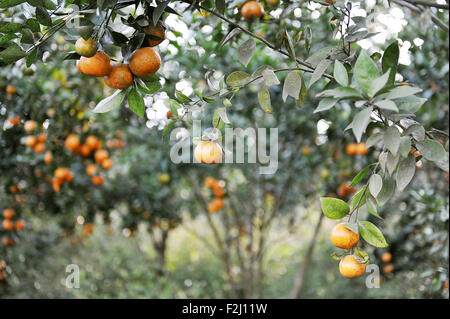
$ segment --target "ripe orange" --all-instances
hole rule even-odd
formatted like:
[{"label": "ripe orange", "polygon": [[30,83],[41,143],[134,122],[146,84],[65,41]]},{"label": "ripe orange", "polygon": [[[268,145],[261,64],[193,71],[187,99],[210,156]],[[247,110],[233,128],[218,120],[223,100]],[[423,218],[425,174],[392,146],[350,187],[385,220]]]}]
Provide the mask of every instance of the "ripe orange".
[{"label": "ripe orange", "polygon": [[214,185],[213,192],[214,196],[220,198],[224,196],[225,195],[225,191],[224,190],[221,186],[217,185],[215,187]]},{"label": "ripe orange", "polygon": [[102,176],[93,176],[92,179],[92,183],[95,185],[101,185],[103,183],[104,179]]},{"label": "ripe orange", "polygon": [[8,231],[13,229],[13,225],[12,221],[8,219],[4,219],[2,223],[2,225],[3,229]]},{"label": "ripe orange", "polygon": [[51,151],[46,151],[44,155],[44,161],[46,164],[50,164],[52,161],[52,155]]},{"label": "ripe orange", "polygon": [[20,191],[20,187],[16,185],[12,185],[10,188],[11,193],[16,194],[14,193],[18,193]]},{"label": "ripe orange", "polygon": [[92,136],[88,136],[85,142],[86,145],[92,150],[96,150],[100,148],[100,143],[99,139],[95,136],[91,135]]},{"label": "ripe orange", "polygon": [[255,17],[258,18],[262,17],[263,13],[263,9],[261,5],[256,1],[248,1],[242,6],[241,11],[242,16],[246,19],[250,21],[254,19]]},{"label": "ripe orange", "polygon": [[8,219],[12,219],[15,214],[14,210],[10,208],[7,208],[3,210],[3,214],[4,218],[10,220]]},{"label": "ripe orange", "polygon": [[392,254],[388,252],[384,252],[381,257],[381,260],[386,263],[390,262],[392,258]]},{"label": "ripe orange", "polygon": [[209,188],[213,188],[216,185],[217,181],[212,177],[206,177],[205,180],[205,186]]},{"label": "ripe orange", "polygon": [[96,151],[94,156],[97,163],[102,163],[103,161],[103,160],[107,159],[109,155],[107,151],[103,149],[100,149]]},{"label": "ripe orange", "polygon": [[159,44],[165,39],[165,29],[162,23],[159,21],[155,27],[152,21],[149,21],[149,26],[147,26],[144,30],[145,34],[147,35],[146,38],[148,45],[151,47],[157,46]]},{"label": "ripe orange", "polygon": [[368,152],[368,150],[365,143],[360,143],[356,145],[356,153],[362,155],[366,155]]},{"label": "ripe orange", "polygon": [[4,270],[6,267],[6,262],[3,260],[1,260],[0,263],[0,271]]},{"label": "ripe orange", "polygon": [[145,47],[137,50],[132,56],[130,62],[129,66],[133,74],[139,77],[145,77],[150,76],[156,73],[160,67],[161,63],[161,59],[158,53],[153,49],[149,47]]},{"label": "ripe orange", "polygon": [[337,193],[339,197],[344,198],[355,193],[356,189],[354,187],[350,188],[348,187],[348,183],[341,183],[338,189]]},{"label": "ripe orange", "polygon": [[81,155],[85,157],[89,156],[89,155],[91,152],[91,150],[88,145],[84,144],[82,146],[81,144],[79,150],[81,154]]},{"label": "ripe orange", "polygon": [[11,117],[7,119],[9,120],[8,121],[11,125],[16,126],[20,123],[20,117]]},{"label": "ripe orange", "polygon": [[124,64],[118,64],[113,67],[112,68],[110,74],[106,77],[105,78],[105,83],[110,87],[120,89],[122,90],[128,88],[133,82],[133,77],[132,73],[131,73],[128,65]]},{"label": "ripe orange", "polygon": [[111,72],[111,66],[110,59],[105,53],[101,52],[97,52],[94,56],[90,57],[81,57],[77,62],[77,67],[80,72],[87,75],[99,77],[106,76]]},{"label": "ripe orange", "polygon": [[64,181],[66,178],[68,171],[67,169],[62,167],[58,167],[54,172],[54,176],[60,181]]},{"label": "ripe orange", "polygon": [[194,151],[194,156],[197,162],[201,163],[212,164],[218,163],[221,162],[222,158],[222,149],[219,144],[216,143],[212,141],[204,141],[199,143],[196,147]]},{"label": "ripe orange", "polygon": [[26,146],[33,147],[36,145],[37,141],[36,137],[32,135],[30,135],[26,137],[25,144]]},{"label": "ripe orange", "polygon": [[358,144],[354,143],[351,143],[346,146],[346,153],[351,156],[354,155],[356,155],[358,152]]},{"label": "ripe orange", "polygon": [[394,265],[392,264],[387,264],[387,265],[383,267],[383,272],[387,274],[390,273],[392,273],[394,269]]},{"label": "ripe orange", "polygon": [[222,209],[224,204],[222,199],[220,198],[215,198],[208,204],[207,208],[210,213],[215,213]]},{"label": "ripe orange", "polygon": [[20,231],[24,229],[25,227],[25,222],[23,220],[19,220],[15,222],[14,225],[15,230]]},{"label": "ripe orange", "polygon": [[82,39],[84,38],[80,38],[76,41],[75,46],[75,51],[80,55],[84,57],[91,57],[95,55],[97,51],[98,47],[96,42],[92,39],[90,38],[86,40]]},{"label": "ripe orange", "polygon": [[42,143],[46,143],[45,142],[47,139],[47,135],[45,134],[39,134],[37,137],[38,142]]},{"label": "ripe orange", "polygon": [[353,278],[362,276],[364,274],[366,266],[363,264],[359,263],[353,255],[348,255],[343,258],[340,262],[339,267],[340,272],[344,277],[349,278]]},{"label": "ripe orange", "polygon": [[60,186],[61,184],[58,179],[54,178],[52,178],[52,187],[55,192],[59,192],[60,190]]},{"label": "ripe orange", "polygon": [[34,150],[36,153],[40,153],[44,151],[45,149],[45,144],[40,142],[38,143],[34,146]]},{"label": "ripe orange", "polygon": [[17,91],[15,87],[16,86],[11,85],[7,85],[6,88],[6,93],[11,94],[15,94]]},{"label": "ripe orange", "polygon": [[89,164],[86,168],[86,174],[90,176],[94,175],[98,168],[95,164]]},{"label": "ripe orange", "polygon": [[37,126],[37,122],[32,120],[29,120],[24,123],[24,129],[27,133],[28,132],[35,130]]},{"label": "ripe orange", "polygon": [[173,115],[172,111],[168,110],[170,111],[167,111],[166,116],[168,118],[169,118]]},{"label": "ripe orange", "polygon": [[344,249],[351,249],[352,247],[356,245],[359,240],[359,233],[355,233],[352,231],[345,227],[344,223],[338,223],[332,230],[330,236],[330,238],[333,244],[337,247]]},{"label": "ripe orange", "polygon": [[86,224],[85,225],[83,231],[84,236],[87,237],[93,232],[94,228],[94,227],[93,223],[88,223]]},{"label": "ripe orange", "polygon": [[108,170],[112,167],[113,163],[113,161],[111,159],[107,158],[105,159],[101,162],[101,164],[103,169]]},{"label": "ripe orange", "polygon": [[78,136],[74,134],[69,134],[66,139],[65,142],[65,147],[70,150],[74,152],[79,146],[80,144],[80,140]]}]

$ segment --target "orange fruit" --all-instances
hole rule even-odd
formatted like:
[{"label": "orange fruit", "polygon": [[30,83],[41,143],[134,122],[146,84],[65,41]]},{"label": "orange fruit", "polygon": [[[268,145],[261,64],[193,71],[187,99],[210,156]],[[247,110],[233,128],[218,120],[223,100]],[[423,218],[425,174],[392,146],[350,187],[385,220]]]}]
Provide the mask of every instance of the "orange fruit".
[{"label": "orange fruit", "polygon": [[387,264],[387,265],[383,267],[383,272],[387,274],[390,273],[392,273],[394,269],[394,265],[392,264]]},{"label": "orange fruit", "polygon": [[107,151],[103,149],[100,149],[96,151],[94,156],[97,163],[102,163],[103,161],[109,157],[109,155]]},{"label": "orange fruit", "polygon": [[46,143],[45,142],[47,139],[47,135],[45,134],[39,134],[37,137],[38,142],[42,143]]},{"label": "orange fruit", "polygon": [[14,193],[18,193],[20,191],[20,187],[16,185],[12,185],[10,188],[11,193],[16,194]]},{"label": "orange fruit", "polygon": [[28,132],[35,130],[37,126],[37,122],[32,120],[29,120],[24,123],[24,129],[27,133]]},{"label": "orange fruit", "polygon": [[392,258],[392,254],[388,252],[384,252],[381,257],[381,260],[386,263],[390,262]]},{"label": "orange fruit", "polygon": [[68,172],[67,169],[66,169],[62,167],[58,167],[54,172],[54,176],[60,181],[64,181],[66,178]]},{"label": "orange fruit", "polygon": [[59,192],[60,190],[60,183],[57,179],[53,179],[52,177],[52,187],[55,192]]},{"label": "orange fruit", "polygon": [[52,155],[51,151],[46,151],[44,155],[44,161],[46,164],[50,164],[52,161]]},{"label": "orange fruit", "polygon": [[80,38],[76,41],[75,46],[75,51],[80,55],[84,57],[91,57],[95,55],[97,51],[98,47],[96,42],[92,39],[90,38],[86,40],[82,39],[84,38]]},{"label": "orange fruit", "polygon": [[115,139],[110,139],[112,140],[108,140],[106,143],[106,147],[109,148],[116,148],[118,143],[116,142],[119,142]]},{"label": "orange fruit", "polygon": [[168,110],[170,111],[167,111],[166,116],[168,118],[169,118],[173,115],[172,111]]},{"label": "orange fruit", "polygon": [[16,126],[20,123],[20,117],[11,117],[7,119],[9,120],[8,121],[11,125]]},{"label": "orange fruit", "polygon": [[351,143],[346,146],[346,153],[351,156],[354,155],[356,155],[358,152],[358,144],[354,143]]},{"label": "orange fruit", "polygon": [[15,222],[14,225],[15,230],[20,231],[24,229],[25,227],[25,222],[23,220],[19,220]]},{"label": "orange fruit", "polygon": [[368,150],[365,143],[360,143],[356,145],[356,153],[362,155],[366,155],[368,152]]},{"label": "orange fruit", "polygon": [[102,176],[93,176],[92,179],[92,183],[95,185],[101,185],[103,183],[104,179]]},{"label": "orange fruit", "polygon": [[205,180],[205,186],[209,188],[213,188],[216,184],[216,180],[212,177],[206,177]]},{"label": "orange fruit", "polygon": [[38,143],[34,146],[34,150],[36,153],[40,153],[44,151],[45,149],[45,144],[40,142]]},{"label": "orange fruit", "polygon": [[86,223],[84,227],[83,232],[84,236],[88,237],[93,231],[94,230],[94,226],[93,223]]},{"label": "orange fruit", "polygon": [[66,180],[67,182],[71,182],[72,181],[74,177],[71,171],[67,169]]},{"label": "orange fruit", "polygon": [[194,151],[194,156],[197,162],[201,163],[212,164],[218,163],[221,162],[222,158],[222,149],[219,144],[216,143],[212,141],[201,141],[196,147]]},{"label": "orange fruit", "polygon": [[100,148],[100,143],[99,139],[95,136],[91,135],[92,136],[88,136],[85,142],[86,145],[92,150],[96,150]]},{"label": "orange fruit", "polygon": [[351,249],[352,247],[356,245],[359,240],[359,233],[355,233],[352,231],[345,227],[344,223],[338,223],[332,230],[330,236],[330,238],[333,244],[337,247],[344,249]]},{"label": "orange fruit", "polygon": [[114,66],[113,66],[110,73],[106,78],[105,76],[105,83],[110,87],[120,89],[122,90],[128,88],[133,82],[133,77],[132,73],[131,73],[128,65],[124,64],[118,64]]},{"label": "orange fruit", "polygon": [[7,85],[6,88],[6,93],[11,94],[15,94],[17,91],[15,87],[16,86],[11,85]]},{"label": "orange fruit", "polygon": [[101,165],[103,169],[108,170],[112,167],[113,163],[113,161],[111,159],[107,158],[105,159],[101,162]]},{"label": "orange fruit", "polygon": [[262,17],[263,13],[263,9],[261,5],[256,1],[248,1],[242,6],[241,11],[242,16],[246,19],[250,21],[254,19],[254,18],[258,18]]},{"label": "orange fruit", "polygon": [[8,231],[13,229],[13,225],[12,221],[8,219],[4,219],[2,223],[2,225],[3,229]]},{"label": "orange fruit", "polygon": [[162,23],[159,21],[155,27],[153,23],[154,22],[150,21],[149,22],[149,26],[143,29],[146,35],[146,39],[149,46],[152,47],[156,46],[162,42],[165,38],[165,29]]},{"label": "orange fruit", "polygon": [[37,141],[36,137],[32,135],[30,135],[26,137],[25,144],[26,146],[33,147],[36,145]]},{"label": "orange fruit", "polygon": [[224,196],[225,195],[225,191],[224,190],[221,186],[217,185],[213,188],[213,192],[214,196],[220,198]]},{"label": "orange fruit", "polygon": [[6,262],[3,260],[1,260],[0,263],[0,271],[4,270],[6,267]]},{"label": "orange fruit", "polygon": [[65,147],[70,150],[73,151],[75,151],[80,145],[80,140],[78,136],[74,134],[69,134],[66,139],[65,142]]},{"label": "orange fruit", "polygon": [[90,152],[91,154],[91,151],[90,147],[86,144],[82,144],[84,145],[81,145],[79,150],[80,150],[81,155],[85,157],[89,156]]},{"label": "orange fruit", "polygon": [[344,198],[355,193],[356,189],[354,187],[350,188],[348,187],[348,183],[341,183],[338,189],[337,193],[339,197]]},{"label": "orange fruit", "polygon": [[101,52],[97,52],[94,56],[90,57],[81,57],[77,62],[77,67],[80,72],[87,75],[99,77],[106,76],[111,72],[111,66],[110,59],[105,53]]},{"label": "orange fruit", "polygon": [[130,62],[129,66],[133,74],[139,77],[145,77],[150,76],[156,73],[160,67],[161,63],[161,59],[158,53],[153,49],[149,47],[145,47],[137,50],[132,56]]},{"label": "orange fruit", "polygon": [[215,213],[222,209],[224,204],[222,199],[220,198],[215,198],[208,204],[207,208],[210,213]]},{"label": "orange fruit", "polygon": [[363,264],[359,263],[353,255],[348,255],[343,258],[340,262],[339,267],[340,272],[344,277],[349,278],[353,278],[362,276],[364,274],[366,266]]},{"label": "orange fruit", "polygon": [[10,220],[8,219],[12,219],[15,214],[14,210],[10,208],[7,208],[3,210],[3,214],[4,218]]},{"label": "orange fruit", "polygon": [[90,176],[94,175],[98,168],[95,164],[89,164],[86,168],[86,174]]}]

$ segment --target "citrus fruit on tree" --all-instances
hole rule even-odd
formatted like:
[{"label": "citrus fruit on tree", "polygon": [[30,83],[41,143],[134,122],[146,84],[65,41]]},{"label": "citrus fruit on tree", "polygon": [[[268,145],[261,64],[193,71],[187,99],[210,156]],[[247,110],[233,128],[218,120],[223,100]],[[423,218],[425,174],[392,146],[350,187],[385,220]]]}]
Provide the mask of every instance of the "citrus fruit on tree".
[{"label": "citrus fruit on tree", "polygon": [[356,233],[345,227],[344,223],[338,223],[332,230],[330,236],[330,238],[333,244],[337,247],[344,249],[350,249],[354,246],[356,245],[359,240],[359,233]]},{"label": "citrus fruit on tree", "polygon": [[80,144],[80,140],[78,136],[74,134],[69,134],[66,139],[65,142],[65,144],[66,148],[72,151],[74,151],[78,148]]},{"label": "citrus fruit on tree", "polygon": [[5,210],[4,208],[3,215],[5,219],[9,219],[13,218],[13,217],[15,214],[14,210],[10,208],[6,208]]},{"label": "citrus fruit on tree", "polygon": [[150,76],[154,74],[159,70],[161,63],[161,59],[158,53],[153,49],[149,47],[145,47],[137,50],[132,56],[130,60],[129,66],[132,73],[136,76],[141,77],[145,77]]},{"label": "citrus fruit on tree", "polygon": [[149,20],[149,26],[143,29],[146,35],[146,40],[149,46],[152,47],[156,46],[162,42],[165,38],[165,29],[163,25],[160,21],[154,26],[153,22]]},{"label": "citrus fruit on tree", "polygon": [[86,168],[86,174],[90,176],[94,175],[98,168],[95,164],[89,164]]},{"label": "citrus fruit on tree", "polygon": [[112,167],[113,163],[113,161],[111,159],[107,158],[105,159],[101,162],[101,165],[103,169],[108,170]]},{"label": "citrus fruit on tree", "polygon": [[10,219],[5,219],[4,221],[3,219],[2,226],[4,230],[8,230],[8,231],[13,229],[13,224]]},{"label": "citrus fruit on tree", "polygon": [[15,87],[16,86],[11,85],[7,85],[6,88],[6,93],[10,94],[14,94],[18,92],[17,91]]},{"label": "citrus fruit on tree", "polygon": [[37,126],[37,122],[32,120],[29,120],[24,123],[24,130],[27,132],[33,131]]},{"label": "citrus fruit on tree", "polygon": [[102,176],[93,176],[92,179],[92,183],[95,185],[101,185],[103,183],[104,179]]},{"label": "citrus fruit on tree", "polygon": [[202,163],[209,164],[213,164],[221,162],[222,158],[222,149],[219,144],[216,143],[212,141],[201,141],[196,147],[194,151],[194,156],[197,162]]},{"label": "citrus fruit on tree", "polygon": [[100,142],[98,138],[95,136],[91,135],[87,137],[85,143],[91,150],[98,150],[100,147]]},{"label": "citrus fruit on tree", "polygon": [[105,83],[110,87],[120,89],[122,90],[128,88],[133,82],[133,76],[128,65],[124,64],[116,64],[118,65],[113,66],[109,75],[105,77]]},{"label": "citrus fruit on tree", "polygon": [[394,269],[394,265],[392,264],[387,264],[387,265],[383,267],[383,272],[386,274],[392,273]]},{"label": "citrus fruit on tree", "polygon": [[263,9],[261,5],[256,1],[248,1],[242,6],[241,11],[242,16],[247,20],[251,21],[255,18],[260,18],[263,14]]},{"label": "citrus fruit on tree", "polygon": [[45,144],[41,142],[37,143],[34,147],[34,151],[37,153],[40,153],[44,151],[45,149]]},{"label": "citrus fruit on tree", "polygon": [[35,136],[31,135],[29,136],[27,136],[25,140],[25,145],[29,147],[33,147],[35,146],[37,142],[37,138]]},{"label": "citrus fruit on tree", "polygon": [[96,151],[94,156],[97,163],[101,163],[106,159],[110,156],[109,155],[107,151],[102,149]]},{"label": "citrus fruit on tree", "polygon": [[392,254],[388,252],[384,252],[381,257],[381,260],[386,263],[390,262],[392,258]]},{"label": "citrus fruit on tree", "polygon": [[14,229],[18,231],[23,230],[25,227],[25,222],[23,220],[19,220],[15,222],[14,225]]},{"label": "citrus fruit on tree", "polygon": [[94,56],[90,57],[81,57],[77,62],[77,67],[80,72],[87,75],[99,77],[104,76],[108,76],[111,71],[112,67],[111,66],[110,59],[105,53],[101,52],[97,52]]},{"label": "citrus fruit on tree", "polygon": [[82,38],[80,38],[76,41],[75,46],[75,51],[80,55],[84,57],[91,57],[95,55],[97,51],[98,47],[96,42],[92,39],[90,38],[86,40]]},{"label": "citrus fruit on tree", "polygon": [[358,262],[354,255],[348,255],[343,258],[340,262],[339,267],[340,272],[344,277],[349,278],[353,278],[362,276],[364,274],[366,266],[365,265]]}]

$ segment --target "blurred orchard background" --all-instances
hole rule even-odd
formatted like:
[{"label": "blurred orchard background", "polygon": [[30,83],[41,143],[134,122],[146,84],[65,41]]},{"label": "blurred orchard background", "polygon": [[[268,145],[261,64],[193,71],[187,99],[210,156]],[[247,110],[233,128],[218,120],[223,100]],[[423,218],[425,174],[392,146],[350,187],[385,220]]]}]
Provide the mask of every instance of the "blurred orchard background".
[{"label": "blurred orchard background", "polygon": [[[416,175],[405,191],[396,193],[378,212],[382,219],[367,217],[382,229],[389,246],[385,248],[367,248],[372,263],[380,267],[379,288],[366,288],[365,277],[348,279],[339,275],[338,262],[329,256],[337,250],[330,242],[329,233],[336,222],[322,217],[319,198],[325,195],[349,200],[352,190],[346,186],[361,169],[378,159],[381,149],[371,148],[358,154],[348,154],[347,146],[356,141],[350,130],[345,130],[354,112],[347,101],[339,102],[335,108],[324,113],[313,113],[318,103],[316,96],[328,83],[324,77],[308,90],[305,102],[299,108],[293,98],[283,101],[281,86],[271,88],[272,111],[268,114],[258,106],[257,88],[250,86],[235,95],[228,117],[235,127],[278,127],[279,165],[276,174],[259,175],[260,164],[175,164],[170,160],[171,140],[167,126],[174,121],[167,117],[169,99],[175,99],[175,91],[192,98],[196,91],[206,91],[211,83],[243,67],[237,56],[238,47],[245,39],[241,33],[224,45],[218,46],[230,29],[228,24],[207,12],[194,9],[188,3],[173,1],[168,5],[180,14],[163,13],[167,37],[158,47],[162,61],[158,74],[160,86],[158,91],[145,97],[146,114],[141,118],[129,110],[126,104],[107,113],[91,112],[97,103],[114,92],[101,78],[88,77],[78,72],[74,60],[66,59],[79,35],[76,30],[62,29],[41,45],[34,63],[26,65],[28,58],[0,65],[0,211],[10,209],[12,225],[0,228],[0,298],[224,298],[229,297],[302,298],[448,298],[449,209],[448,194],[448,171],[424,159],[417,162]],[[448,25],[448,5],[446,1],[432,1],[447,8],[420,6],[420,13],[405,5],[414,1],[372,1],[352,1],[351,16],[367,17],[367,30],[376,34],[352,43],[352,48],[381,53],[395,40],[400,48],[396,80],[419,87],[427,101],[416,113],[417,119],[426,129],[435,128],[448,133],[449,97],[448,32],[437,24],[435,18]],[[324,47],[339,43],[334,14],[325,1],[260,1],[266,14],[257,21],[245,22],[238,8],[244,1],[226,1],[226,16],[264,39],[275,39],[282,25],[288,31],[303,30],[298,56],[306,57]],[[0,47],[16,38],[8,37],[7,24],[32,17],[41,1],[17,1],[15,6],[2,0],[0,8]],[[252,73],[261,65],[284,68],[287,58],[259,43],[245,71]],[[203,128],[209,127],[216,107],[224,105],[218,98],[188,115],[193,119],[202,119]],[[66,288],[66,267],[74,263],[80,268],[80,289]],[[109,37],[131,36],[133,29],[116,18],[108,25],[116,31]],[[143,13],[142,5],[121,8],[122,16],[138,16]],[[16,37],[39,39],[46,27],[38,31],[16,31]],[[113,59],[120,61],[122,52],[105,41],[103,47]],[[52,1],[58,9],[71,3],[88,4],[95,1]],[[205,0],[202,5],[215,11],[215,1]],[[107,154],[93,155],[96,148],[105,149]],[[55,182],[58,174],[66,176],[63,183]],[[391,260],[382,261],[383,253],[391,253]],[[110,159],[100,166],[98,156]],[[45,9],[54,8],[47,1]]]}]

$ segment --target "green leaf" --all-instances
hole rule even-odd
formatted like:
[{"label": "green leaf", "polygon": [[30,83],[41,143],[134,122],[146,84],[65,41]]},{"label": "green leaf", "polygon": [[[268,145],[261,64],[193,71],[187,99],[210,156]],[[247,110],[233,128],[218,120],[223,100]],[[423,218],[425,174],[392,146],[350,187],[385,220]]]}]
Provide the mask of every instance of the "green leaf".
[{"label": "green leaf", "polygon": [[162,134],[162,136],[163,138],[170,129],[176,122],[177,121],[173,121],[169,123],[165,128]]},{"label": "green leaf", "polygon": [[413,179],[416,169],[415,164],[416,166],[414,155],[410,154],[407,158],[404,159],[400,162],[396,177],[397,187],[400,192],[402,192],[411,181]]},{"label": "green leaf", "polygon": [[318,106],[314,111],[314,113],[316,113],[328,110],[332,108],[339,100],[338,98],[327,97],[322,99],[321,99]]},{"label": "green leaf", "polygon": [[427,100],[426,98],[421,98],[414,95],[412,95],[399,99],[397,99],[396,104],[398,105],[399,109],[405,112],[410,113],[416,113],[420,108]]},{"label": "green leaf", "polygon": [[33,64],[36,59],[38,51],[38,49],[37,47],[32,50],[32,51],[26,58],[26,66],[29,67]]},{"label": "green leaf", "polygon": [[2,0],[0,3],[0,8],[4,9],[7,8],[13,7],[20,4],[24,3],[27,0]]},{"label": "green leaf", "polygon": [[225,111],[225,107],[221,108],[219,108],[215,110],[213,117],[212,123],[213,127],[219,129],[217,130],[221,130],[225,125],[225,122],[222,120],[220,112],[221,113],[224,109]]},{"label": "green leaf", "polygon": [[11,22],[8,23],[2,27],[0,27],[0,33],[14,33],[20,31],[22,27],[22,24]]},{"label": "green leaf", "polygon": [[366,191],[366,187],[361,187],[355,194],[352,199],[352,209],[356,209],[358,207],[362,207],[366,202],[366,196],[367,192]]},{"label": "green leaf", "polygon": [[350,208],[348,204],[342,200],[334,198],[328,197],[323,197],[319,200],[321,200],[321,207],[323,212],[325,216],[331,219],[340,219],[344,217],[350,212]]},{"label": "green leaf", "polygon": [[34,40],[32,32],[28,29],[23,29],[21,32],[22,37],[21,38],[21,43],[28,44],[33,44],[34,42]]},{"label": "green leaf", "polygon": [[105,113],[110,111],[116,108],[121,105],[126,94],[126,91],[122,90],[116,90],[112,95],[104,99],[97,104],[93,111],[95,113]]},{"label": "green leaf", "polygon": [[368,210],[369,213],[376,217],[380,219],[384,219],[378,214],[376,207],[371,200],[368,199],[366,202],[366,206]]},{"label": "green leaf", "polygon": [[374,174],[370,177],[369,182],[369,190],[371,194],[375,197],[377,197],[382,188],[383,184],[383,182],[382,177],[378,174]]},{"label": "green leaf", "polygon": [[312,74],[308,87],[309,88],[322,77],[328,67],[332,62],[332,61],[328,59],[323,59],[325,60],[320,61]]},{"label": "green leaf", "polygon": [[354,77],[356,81],[359,86],[366,94],[370,94],[372,91],[373,81],[380,76],[379,71],[374,61],[369,57],[367,53],[363,50],[360,54],[355,64],[354,69]]},{"label": "green leaf", "polygon": [[398,151],[400,144],[400,134],[398,130],[395,126],[390,126],[385,130],[383,138],[386,148],[390,151],[392,155],[396,155]]},{"label": "green leaf", "polygon": [[387,47],[383,55],[382,62],[382,69],[383,73],[388,71],[390,68],[389,78],[388,83],[392,85],[393,84],[394,84],[395,79],[395,75],[397,71],[397,68],[400,51],[399,50],[398,42],[396,41]]},{"label": "green leaf", "polygon": [[254,38],[250,38],[241,45],[238,49],[238,59],[246,68],[254,54],[256,48],[256,44]]},{"label": "green leaf", "polygon": [[370,136],[369,137],[366,142],[366,147],[369,148],[379,143],[383,138],[383,134],[380,132],[378,132]]},{"label": "green leaf", "polygon": [[7,64],[9,64],[15,62],[20,59],[24,57],[26,54],[21,48],[21,47],[14,43],[15,44],[8,47],[2,51],[0,51],[0,61],[2,61]]},{"label": "green leaf", "polygon": [[183,103],[188,103],[193,101],[189,98],[189,97],[185,95],[181,92],[180,91],[176,91],[175,94],[178,100]]},{"label": "green leaf", "polygon": [[389,99],[396,99],[403,98],[408,96],[413,95],[422,91],[422,89],[414,87],[408,86],[400,86],[390,90],[389,92],[383,94],[379,94],[380,98]]},{"label": "green leaf", "polygon": [[349,187],[352,187],[358,184],[367,174],[370,168],[370,165],[369,165],[359,172],[354,178],[350,184]]},{"label": "green leaf", "polygon": [[258,99],[260,106],[263,110],[263,111],[267,113],[271,113],[271,102],[269,90],[265,84],[262,84],[259,89],[258,92]]},{"label": "green leaf", "polygon": [[397,112],[398,112],[398,109],[396,105],[393,101],[389,100],[383,100],[373,103],[380,108],[386,110]]},{"label": "green leaf", "polygon": [[52,22],[51,18],[46,9],[45,9],[41,7],[36,7],[36,17],[40,24],[41,24],[45,26],[52,26]]},{"label": "green leaf", "polygon": [[386,177],[383,181],[383,185],[381,189],[381,190],[376,197],[377,202],[379,207],[380,207],[384,206],[394,193],[395,188],[395,184],[393,179],[389,177]]},{"label": "green leaf", "polygon": [[248,74],[244,72],[240,71],[235,71],[228,76],[226,80],[226,84],[232,87],[240,87],[244,86],[251,80],[251,76]]},{"label": "green leaf", "polygon": [[402,136],[400,140],[399,153],[401,156],[405,158],[407,158],[411,148],[411,138],[408,136]]},{"label": "green leaf", "polygon": [[388,245],[382,233],[375,225],[368,221],[360,221],[359,223],[359,227],[360,233],[362,237],[365,241],[371,245],[379,248],[383,248],[388,246]]},{"label": "green leaf", "polygon": [[2,45],[9,42],[9,41],[18,37],[16,34],[7,34],[5,35],[0,37],[0,45]]},{"label": "green leaf", "polygon": [[419,152],[422,156],[428,160],[433,161],[441,161],[446,159],[447,155],[447,153],[444,148],[443,145],[438,142],[434,140],[428,139],[424,140],[416,143],[416,146]]},{"label": "green leaf", "polygon": [[140,117],[144,117],[145,111],[145,104],[142,96],[138,93],[136,89],[132,89],[128,95],[128,105],[132,111],[138,115]]},{"label": "green leaf", "polygon": [[357,234],[359,233],[359,229],[358,224],[354,223],[351,223],[348,222],[344,223],[344,226],[348,229]]},{"label": "green leaf", "polygon": [[368,107],[357,113],[353,120],[351,124],[352,126],[352,130],[358,142],[358,144],[361,140],[363,134],[366,130],[367,127],[370,122],[370,117],[373,109],[372,107]]},{"label": "green leaf", "polygon": [[155,80],[147,81],[143,80],[145,84],[145,85],[149,91],[148,95],[149,94],[151,94],[155,93],[161,89],[162,87],[161,82],[160,84],[159,79]]},{"label": "green leaf", "polygon": [[334,71],[333,75],[337,83],[344,87],[348,86],[348,74],[346,69],[342,63],[336,59],[334,67]]},{"label": "green leaf", "polygon": [[282,96],[283,101],[285,102],[288,96],[290,96],[297,100],[299,97],[301,89],[302,83],[302,79],[299,74],[295,71],[290,71],[285,78],[283,87]]},{"label": "green leaf", "polygon": [[339,87],[335,89],[326,90],[316,95],[318,97],[324,96],[325,97],[346,98],[362,98],[361,94],[355,89],[350,87]]},{"label": "green leaf", "polygon": [[303,77],[301,77],[301,79],[302,83],[299,97],[296,101],[296,103],[297,107],[301,107],[305,102],[307,97],[307,89]]},{"label": "green leaf", "polygon": [[36,19],[32,18],[30,19],[29,19],[25,22],[25,26],[31,30],[33,32],[40,32],[40,27],[39,23]]}]

